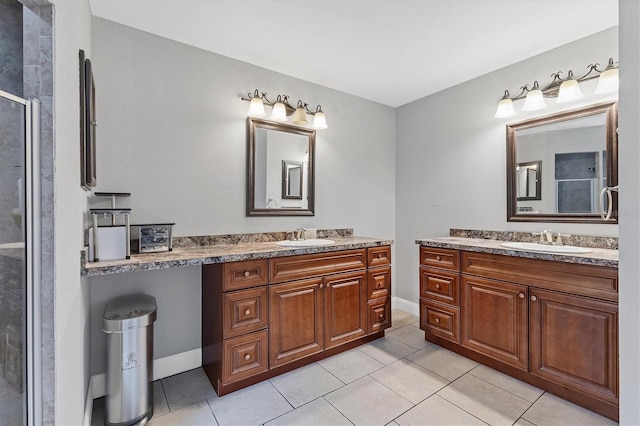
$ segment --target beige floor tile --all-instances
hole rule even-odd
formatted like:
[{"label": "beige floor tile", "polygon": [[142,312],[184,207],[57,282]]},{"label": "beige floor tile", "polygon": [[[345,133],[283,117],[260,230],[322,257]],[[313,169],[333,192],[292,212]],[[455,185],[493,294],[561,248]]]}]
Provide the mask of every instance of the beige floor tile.
[{"label": "beige floor tile", "polygon": [[417,317],[409,313],[399,310],[392,310],[392,326],[394,330],[403,327],[412,323],[416,321]]},{"label": "beige floor tile", "polygon": [[532,423],[522,418],[521,418],[512,426],[537,426]]},{"label": "beige floor tile", "polygon": [[468,373],[495,385],[524,399],[533,403],[544,393],[544,391],[533,386],[483,365],[479,365]]},{"label": "beige floor tile", "polygon": [[447,379],[452,381],[466,373],[478,365],[476,362],[447,350],[437,345],[432,345],[405,358]]},{"label": "beige floor tile", "polygon": [[294,407],[298,407],[332,391],[344,385],[344,383],[319,365],[315,363],[307,366],[302,367],[272,379],[271,382],[276,388],[288,401]]},{"label": "beige floor tile", "polygon": [[345,383],[349,383],[377,370],[385,366],[381,363],[357,349],[353,349],[320,361],[318,363],[332,374]]},{"label": "beige floor tile", "polygon": [[370,377],[364,377],[323,397],[336,408],[355,425],[384,425],[391,421],[404,412],[411,408],[413,404],[399,395]]},{"label": "beige floor tile", "polygon": [[530,402],[467,373],[436,394],[441,397],[487,423],[494,425],[512,424],[531,406]]},{"label": "beige floor tile", "polygon": [[403,343],[390,337],[385,337],[361,346],[358,349],[369,356],[384,364],[390,364],[408,355],[417,351],[417,349]]},{"label": "beige floor tile", "polygon": [[599,415],[553,395],[545,392],[522,416],[522,418],[537,425],[616,425],[617,423],[609,419]]},{"label": "beige floor tile", "polygon": [[397,423],[402,426],[443,425],[450,425],[454,426],[465,425],[486,425],[482,421],[437,395],[434,395],[419,404],[396,419]]},{"label": "beige floor tile", "polygon": [[162,379],[162,385],[170,411],[174,411],[180,408],[211,397],[215,396],[215,392],[204,371],[202,368],[199,368]]},{"label": "beige floor tile", "polygon": [[369,375],[370,376],[414,404],[419,403],[445,386],[449,384],[448,380],[429,371],[407,360],[400,360]]},{"label": "beige floor tile", "polygon": [[173,426],[177,425],[184,426],[203,426],[208,425],[217,426],[218,424],[206,400],[193,404],[160,416],[154,415],[149,423],[146,423],[150,426]]},{"label": "beige floor tile", "polygon": [[322,397],[311,402],[281,416],[267,423],[266,426],[273,426],[286,425],[297,426],[301,425],[310,426],[325,426],[329,425],[336,426],[349,426],[353,424]]},{"label": "beige floor tile", "polygon": [[161,381],[162,380],[156,380],[153,384],[153,396],[154,412],[154,416],[158,416],[163,415],[169,412],[168,404]]},{"label": "beige floor tile", "polygon": [[269,381],[265,381],[229,394],[221,397],[210,398],[208,401],[212,411],[218,421],[222,425],[259,425],[282,415],[294,409],[287,401]]},{"label": "beige floor tile", "polygon": [[386,337],[390,337],[417,349],[421,349],[431,345],[430,342],[425,341],[424,331],[421,330],[408,324],[401,328],[397,328],[387,333],[386,332]]}]

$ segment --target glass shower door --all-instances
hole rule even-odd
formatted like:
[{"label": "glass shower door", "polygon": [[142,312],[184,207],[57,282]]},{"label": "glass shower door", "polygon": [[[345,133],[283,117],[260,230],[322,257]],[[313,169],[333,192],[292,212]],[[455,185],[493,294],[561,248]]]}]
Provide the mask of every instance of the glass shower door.
[{"label": "glass shower door", "polygon": [[33,201],[35,197],[34,190],[40,186],[33,179],[33,136],[38,134],[37,126],[32,126],[32,114],[39,109],[39,102],[27,101],[0,90],[0,148],[2,152],[0,159],[0,424],[13,425],[33,424],[35,420],[33,385],[35,353],[34,316],[34,270],[39,270],[39,261],[34,262],[34,235],[39,234],[39,229],[34,228],[34,218]]}]

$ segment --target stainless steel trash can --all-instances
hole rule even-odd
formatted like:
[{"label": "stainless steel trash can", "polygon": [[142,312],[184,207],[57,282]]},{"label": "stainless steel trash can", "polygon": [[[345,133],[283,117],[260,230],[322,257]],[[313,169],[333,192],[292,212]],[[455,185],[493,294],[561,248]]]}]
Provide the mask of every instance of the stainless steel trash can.
[{"label": "stainless steel trash can", "polygon": [[114,298],[106,306],[103,318],[103,330],[106,334],[107,361],[106,384],[106,408],[105,425],[127,426],[137,424],[145,424],[153,416],[153,324],[156,319],[156,302],[153,296],[142,294],[137,294]]}]

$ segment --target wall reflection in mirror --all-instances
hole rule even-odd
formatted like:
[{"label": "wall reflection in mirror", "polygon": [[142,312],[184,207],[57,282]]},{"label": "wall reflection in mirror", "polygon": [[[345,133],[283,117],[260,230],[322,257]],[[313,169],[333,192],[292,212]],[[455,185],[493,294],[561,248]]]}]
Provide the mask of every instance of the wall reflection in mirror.
[{"label": "wall reflection in mirror", "polygon": [[[615,102],[554,115],[507,126],[508,176],[508,220],[515,221],[582,222],[600,222],[598,199],[600,192],[605,186],[617,184],[617,116]],[[541,172],[545,164],[545,174]]]},{"label": "wall reflection in mirror", "polygon": [[313,175],[314,165],[315,131],[249,117],[248,122],[248,173],[247,216],[313,215],[313,204],[314,182]]}]

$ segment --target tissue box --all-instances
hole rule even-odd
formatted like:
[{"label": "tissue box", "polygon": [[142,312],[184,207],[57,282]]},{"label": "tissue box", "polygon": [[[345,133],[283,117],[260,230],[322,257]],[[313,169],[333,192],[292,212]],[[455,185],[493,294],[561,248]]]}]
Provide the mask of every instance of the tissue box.
[{"label": "tissue box", "polygon": [[[100,261],[107,260],[126,259],[126,253],[127,243],[125,226],[98,226],[98,253]],[[89,227],[89,261],[94,262],[94,252],[93,227]]]}]

